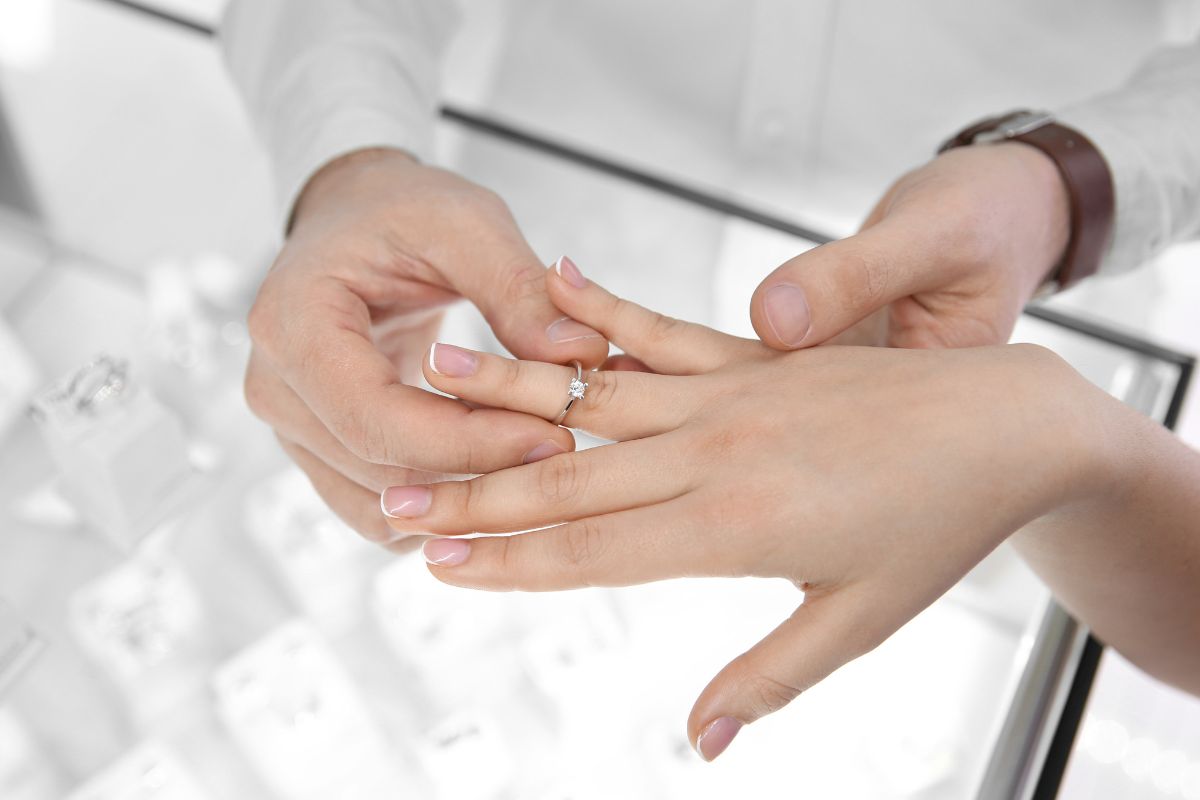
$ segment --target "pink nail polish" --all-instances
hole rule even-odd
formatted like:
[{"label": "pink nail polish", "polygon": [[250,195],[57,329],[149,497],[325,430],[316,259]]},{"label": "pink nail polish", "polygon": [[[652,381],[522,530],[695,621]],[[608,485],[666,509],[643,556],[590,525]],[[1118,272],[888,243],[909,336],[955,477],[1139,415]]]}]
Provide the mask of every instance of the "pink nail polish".
[{"label": "pink nail polish", "polygon": [[430,353],[430,366],[435,373],[449,377],[462,378],[469,377],[475,374],[479,365],[479,359],[475,354],[468,350],[444,343],[436,343],[431,346]]},{"label": "pink nail polish", "polygon": [[804,290],[792,284],[782,283],[774,286],[767,291],[764,297],[764,311],[768,323],[777,337],[785,344],[791,346],[801,345],[811,329],[811,314]]},{"label": "pink nail polish", "polygon": [[587,281],[575,263],[568,256],[560,256],[555,265],[555,269],[558,275],[564,279],[568,284],[576,288],[583,288],[587,285]]},{"label": "pink nail polish", "polygon": [[726,716],[716,719],[703,729],[697,738],[696,745],[697,752],[707,761],[712,761],[724,751],[742,727],[742,723],[731,717]]},{"label": "pink nail polish", "polygon": [[545,440],[526,453],[522,461],[523,464],[529,464],[559,454],[566,452],[560,445],[551,440]]},{"label": "pink nail polish", "polygon": [[428,563],[440,566],[454,566],[464,563],[470,555],[470,544],[466,540],[451,538],[438,538],[427,541],[423,546],[423,555]]},{"label": "pink nail polish", "polygon": [[381,509],[386,516],[394,518],[411,518],[420,516],[426,513],[431,505],[432,495],[431,490],[424,486],[394,486],[384,490],[381,495]]},{"label": "pink nail polish", "polygon": [[552,343],[562,343],[593,338],[602,338],[600,333],[591,328],[568,317],[563,317],[550,324],[546,330],[546,335]]}]

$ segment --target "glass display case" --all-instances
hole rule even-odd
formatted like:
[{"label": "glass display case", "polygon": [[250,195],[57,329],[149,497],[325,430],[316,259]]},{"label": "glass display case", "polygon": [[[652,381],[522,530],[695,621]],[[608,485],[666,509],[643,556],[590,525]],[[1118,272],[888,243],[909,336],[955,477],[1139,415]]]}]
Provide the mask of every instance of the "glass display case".
[{"label": "glass display case", "polygon": [[[1102,650],[1004,545],[891,639],[748,730],[719,761],[707,765],[692,752],[683,728],[692,701],[711,676],[794,608],[799,594],[786,580],[690,579],[623,589],[541,594],[476,593],[439,584],[415,556],[394,556],[363,542],[328,511],[241,400],[241,381],[248,344],[243,319],[266,260],[240,262],[190,248],[133,266],[62,246],[50,229],[44,260],[3,308],[0,353],[13,353],[0,382],[38,417],[10,415],[0,459],[0,794],[18,800],[391,798],[554,800],[601,798],[836,797],[847,800],[1054,797],[1061,780]],[[439,159],[504,196],[533,246],[548,261],[567,252],[616,292],[677,315],[750,336],[747,299],[766,268],[828,239],[809,224],[545,137],[517,122],[456,106],[442,109]],[[1170,427],[1194,367],[1192,357],[1052,308],[1035,305],[1024,316],[1014,337],[1056,349],[1093,382]],[[442,338],[466,346],[499,349],[479,314],[462,304],[450,310]],[[680,281],[703,284],[695,293],[670,293]]]}]

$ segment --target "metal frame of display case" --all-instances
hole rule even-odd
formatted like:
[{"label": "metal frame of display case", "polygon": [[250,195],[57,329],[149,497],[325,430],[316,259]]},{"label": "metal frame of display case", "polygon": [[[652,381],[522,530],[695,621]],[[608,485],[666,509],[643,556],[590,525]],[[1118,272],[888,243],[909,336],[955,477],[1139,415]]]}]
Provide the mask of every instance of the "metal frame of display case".
[{"label": "metal frame of display case", "polygon": [[[1052,800],[1058,792],[1104,647],[1087,629],[1050,598],[1035,631],[1025,664],[1011,691],[1008,704],[979,784],[976,800]],[[461,127],[602,173],[703,208],[819,244],[830,242],[834,237],[772,213],[554,139],[495,117],[445,104],[439,110],[442,118]],[[1179,371],[1162,422],[1169,429],[1174,429],[1195,369],[1196,357],[1154,343],[1105,324],[1035,303],[1023,309],[1027,316],[1175,367]],[[216,36],[215,27],[135,0],[100,0],[204,36]]]}]

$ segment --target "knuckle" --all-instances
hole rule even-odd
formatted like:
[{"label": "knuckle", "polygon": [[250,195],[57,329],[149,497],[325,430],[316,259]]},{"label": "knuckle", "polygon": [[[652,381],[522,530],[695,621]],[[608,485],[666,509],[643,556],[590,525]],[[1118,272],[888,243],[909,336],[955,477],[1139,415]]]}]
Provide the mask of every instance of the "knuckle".
[{"label": "knuckle", "polygon": [[591,412],[595,412],[610,408],[617,402],[618,384],[618,373],[602,371],[596,371],[589,376],[585,375],[588,384],[583,400],[580,405]]},{"label": "knuckle", "polygon": [[649,343],[658,345],[672,342],[685,330],[686,323],[676,318],[656,312],[652,312],[646,324],[645,338]]},{"label": "knuckle", "polygon": [[480,518],[480,514],[484,503],[484,496],[483,487],[478,479],[469,479],[454,482],[454,490],[455,497],[449,506],[459,512],[461,518],[464,522],[473,523]]},{"label": "knuckle", "polygon": [[500,296],[504,298],[506,302],[515,305],[521,305],[533,298],[539,298],[545,295],[545,269],[538,265],[526,263],[522,258],[522,263],[506,267],[502,265],[503,281],[500,291]]},{"label": "knuckle", "polygon": [[562,534],[562,556],[565,565],[577,574],[581,573],[597,562],[603,549],[603,537],[598,523],[591,519],[585,519],[565,525]]},{"label": "knuckle", "polygon": [[375,464],[402,463],[393,460],[385,437],[381,436],[379,431],[374,429],[365,417],[355,414],[346,414],[333,421],[329,427],[336,437],[351,454],[363,461]]},{"label": "knuckle", "polygon": [[526,365],[522,361],[511,359],[506,359],[498,381],[497,389],[505,400],[523,396],[521,390],[527,371]]},{"label": "knuckle", "polygon": [[568,504],[585,492],[588,479],[588,471],[575,457],[557,457],[543,460],[537,476],[537,488],[540,498],[545,505],[555,508]]},{"label": "knuckle", "polygon": [[273,416],[271,394],[267,385],[256,368],[252,367],[247,370],[243,383],[243,392],[245,403],[253,415],[262,421],[270,423]]},{"label": "knuckle", "polygon": [[247,316],[247,331],[253,343],[260,349],[268,354],[273,353],[279,334],[279,318],[272,298],[273,294],[270,289],[268,283],[263,284],[256,299]]},{"label": "knuckle", "polygon": [[890,262],[887,256],[869,249],[862,249],[850,256],[848,260],[852,278],[851,289],[847,297],[855,307],[860,308],[878,303],[886,294],[890,277]]},{"label": "knuckle", "polygon": [[739,687],[749,706],[753,715],[757,718],[774,712],[786,706],[801,693],[801,689],[765,674],[755,673],[745,679]]},{"label": "knuckle", "polygon": [[511,536],[501,536],[494,539],[496,543],[496,550],[495,559],[497,576],[496,589],[511,591],[517,587],[517,581],[514,576],[516,570],[519,566],[520,555],[515,550],[522,545],[523,537]]}]

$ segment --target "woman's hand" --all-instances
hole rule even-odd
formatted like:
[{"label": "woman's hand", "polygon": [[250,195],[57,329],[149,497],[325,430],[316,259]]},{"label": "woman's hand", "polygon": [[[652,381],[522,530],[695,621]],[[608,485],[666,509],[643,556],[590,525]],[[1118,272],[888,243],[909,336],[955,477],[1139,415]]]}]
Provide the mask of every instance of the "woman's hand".
[{"label": "woman's hand", "polygon": [[[451,534],[552,528],[513,536],[433,539],[424,546],[434,576],[453,585],[492,590],[547,590],[632,584],[682,576],[757,576],[786,578],[805,592],[804,603],[770,635],[726,666],[703,691],[689,718],[689,737],[707,760],[719,754],[741,726],[777,709],[845,663],[872,649],[949,588],[1006,536],[1060,504],[1086,498],[1102,488],[1105,454],[1093,447],[1089,426],[1104,423],[1089,403],[1095,391],[1050,352],[1029,345],[953,351],[910,351],[844,347],[783,352],[659,315],[610,295],[564,260],[546,277],[551,298],[563,312],[599,330],[654,372],[590,372],[586,397],[572,406],[565,423],[620,442],[467,480],[387,489],[382,498],[394,530]],[[426,362],[426,377],[433,386],[469,401],[555,419],[575,370],[546,363],[517,361],[438,344]]]},{"label": "woman's hand", "polygon": [[292,231],[260,290],[249,319],[253,347],[244,385],[249,408],[274,428],[286,451],[304,470],[321,496],[347,523],[371,540],[390,544],[395,533],[380,521],[378,494],[387,485],[438,480],[442,473],[476,473],[530,461],[541,443],[554,442],[558,452],[574,447],[570,433],[539,419],[497,410],[479,410],[415,387],[425,350],[436,335],[444,305],[463,297],[477,305],[506,347],[521,357],[564,363],[576,359],[595,366],[607,355],[608,345],[597,332],[563,316],[547,299],[544,280],[545,267],[529,248],[504,203],[496,195],[452,173],[419,164],[400,150],[358,150],[329,164],[310,180],[296,206]]}]

